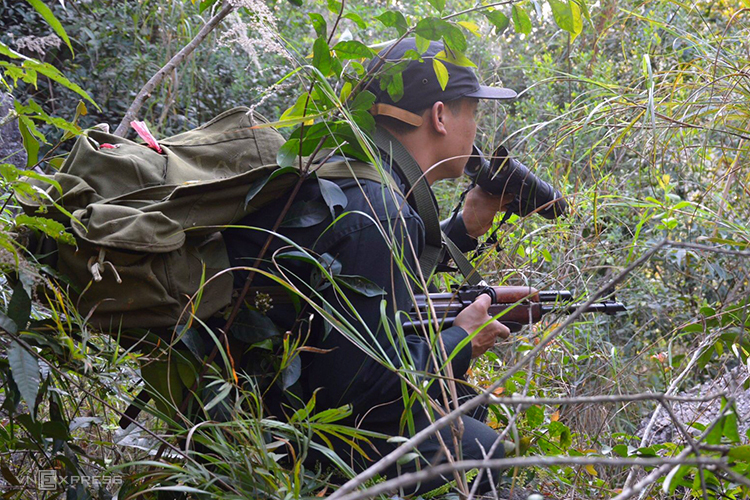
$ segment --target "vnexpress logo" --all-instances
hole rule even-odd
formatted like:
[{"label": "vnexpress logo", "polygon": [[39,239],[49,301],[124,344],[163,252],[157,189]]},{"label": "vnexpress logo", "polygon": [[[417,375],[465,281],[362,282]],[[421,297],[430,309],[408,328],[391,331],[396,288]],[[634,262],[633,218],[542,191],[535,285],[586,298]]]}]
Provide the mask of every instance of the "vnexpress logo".
[{"label": "vnexpress logo", "polygon": [[56,489],[58,484],[57,473],[55,470],[39,470],[37,477],[37,485],[39,490],[44,491],[53,491]]}]

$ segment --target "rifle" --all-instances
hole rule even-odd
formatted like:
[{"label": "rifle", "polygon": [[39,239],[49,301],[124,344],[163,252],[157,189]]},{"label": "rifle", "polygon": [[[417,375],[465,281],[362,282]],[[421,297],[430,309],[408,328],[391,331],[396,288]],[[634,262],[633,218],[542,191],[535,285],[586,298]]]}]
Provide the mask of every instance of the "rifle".
[{"label": "rifle", "polygon": [[[482,294],[488,294],[492,300],[492,304],[487,312],[492,317],[499,316],[498,320],[513,332],[517,332],[526,325],[539,322],[546,313],[555,312],[570,314],[577,310],[583,304],[574,304],[572,292],[564,290],[544,290],[540,291],[530,287],[518,286],[489,287],[489,286],[462,286],[453,292],[424,294],[416,295],[416,305],[409,315],[409,320],[402,324],[405,330],[420,330],[430,323],[434,325],[436,320],[442,329],[452,326],[456,316]],[[583,312],[600,313],[611,315],[628,310],[623,303],[610,299],[589,305]]]}]

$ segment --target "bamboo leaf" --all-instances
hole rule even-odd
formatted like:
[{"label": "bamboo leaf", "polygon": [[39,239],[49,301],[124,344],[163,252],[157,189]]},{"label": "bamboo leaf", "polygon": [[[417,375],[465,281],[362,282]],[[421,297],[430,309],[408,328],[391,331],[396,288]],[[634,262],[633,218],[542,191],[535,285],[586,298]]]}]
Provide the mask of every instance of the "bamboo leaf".
[{"label": "bamboo leaf", "polygon": [[361,276],[343,275],[338,275],[334,277],[336,281],[347,288],[367,297],[378,297],[386,294],[385,291],[372,281]]},{"label": "bamboo leaf", "polygon": [[62,73],[53,66],[47,63],[42,63],[32,59],[27,58],[24,63],[24,67],[28,67],[44,75],[67,88],[78,94],[96,106],[97,109],[102,110],[91,97],[81,87],[67,79]]}]

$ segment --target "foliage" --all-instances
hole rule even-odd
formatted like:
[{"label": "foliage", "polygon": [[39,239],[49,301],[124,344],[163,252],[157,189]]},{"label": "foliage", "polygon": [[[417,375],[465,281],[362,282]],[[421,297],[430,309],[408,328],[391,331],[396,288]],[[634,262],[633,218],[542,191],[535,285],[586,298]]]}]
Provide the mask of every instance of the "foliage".
[{"label": "foliage", "polygon": [[[381,48],[373,42],[415,35],[419,45],[442,39],[457,57],[475,60],[482,79],[522,91],[519,99],[505,110],[482,108],[480,141],[487,150],[502,140],[535,172],[553,181],[573,202],[573,216],[553,222],[514,217],[499,229],[499,241],[476,259],[497,283],[528,283],[540,288],[573,288],[581,297],[594,291],[663,238],[727,250],[711,253],[703,247],[669,247],[632,274],[617,295],[631,306],[628,316],[576,323],[524,372],[515,373],[496,393],[552,397],[670,391],[716,377],[735,366],[748,366],[747,255],[730,252],[748,249],[747,173],[741,167],[748,162],[748,45],[747,11],[723,0],[699,0],[690,8],[675,3],[603,1],[594,7],[581,0],[513,3],[486,7],[440,0],[402,5],[400,11],[332,1],[320,2],[268,2],[287,54],[269,53],[253,61],[222,33],[213,35],[156,91],[140,114],[160,137],[192,127],[234,105],[252,103],[289,137],[277,159],[283,167],[326,147],[366,160],[373,156],[364,134],[373,128],[366,61]],[[14,96],[14,107],[3,122],[16,119],[28,159],[25,165],[2,164],[0,328],[5,355],[0,357],[3,422],[0,428],[0,469],[10,494],[25,497],[24,480],[37,470],[54,469],[66,477],[116,474],[123,484],[70,486],[68,498],[104,498],[119,488],[119,498],[180,492],[222,498],[296,498],[324,494],[352,470],[340,459],[335,471],[307,470],[301,460],[317,444],[310,437],[348,439],[365,449],[369,434],[339,425],[348,408],[317,410],[315,399],[298,403],[288,423],[266,418],[261,375],[236,373],[224,344],[200,325],[176,333],[172,342],[148,338],[135,349],[91,330],[67,294],[65,282],[42,257],[41,235],[70,244],[73,236],[47,218],[22,216],[12,193],[41,196],[27,181],[59,167],[72,139],[96,123],[116,124],[143,83],[192,37],[219,3],[211,1],[55,2],[2,0],[1,83]],[[491,421],[512,436],[519,454],[613,457],[674,456],[689,448],[683,441],[640,443],[639,423],[653,407],[642,404],[545,407],[493,406]],[[252,316],[240,319],[235,328],[264,362],[258,371],[291,386],[299,376],[300,344]],[[548,491],[595,499],[622,486],[624,474],[609,467],[560,467],[526,470],[523,478]],[[726,456],[736,474],[750,475],[750,455],[739,409],[726,400],[717,420],[690,426],[711,447],[704,455]],[[746,498],[749,489],[721,472],[683,466],[674,468],[649,495],[668,499],[686,492],[702,498]],[[555,328],[559,317],[486,354],[473,369],[473,382],[486,387]],[[337,272],[332,256],[313,256],[300,247],[283,258],[304,261],[315,270],[322,286],[378,295],[371,285]],[[119,416],[145,382],[163,397],[148,408],[143,441],[116,431]],[[345,318],[311,302],[329,323],[367,349]],[[399,64],[384,68],[384,85],[393,97],[403,92]],[[18,42],[23,37],[53,33],[62,41],[36,51]],[[436,188],[444,212],[454,205],[463,186],[452,184]],[[252,24],[258,12],[244,7],[237,20]],[[215,362],[196,338],[203,336],[218,354]],[[405,383],[421,385],[419,376],[402,369]],[[177,389],[192,389],[187,403],[176,399]],[[444,65],[435,60],[436,77],[445,84]],[[218,413],[232,410],[236,418],[222,423]],[[336,213],[336,191],[331,190],[328,209]],[[206,390],[195,391],[197,379],[205,380]],[[165,446],[157,461],[152,447]],[[169,429],[168,445],[159,437]]]}]

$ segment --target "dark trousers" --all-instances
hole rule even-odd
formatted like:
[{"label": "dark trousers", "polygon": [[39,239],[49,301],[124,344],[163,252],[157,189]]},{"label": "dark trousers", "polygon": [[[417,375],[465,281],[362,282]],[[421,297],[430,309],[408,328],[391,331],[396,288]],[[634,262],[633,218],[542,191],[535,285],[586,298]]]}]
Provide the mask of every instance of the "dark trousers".
[{"label": "dark trousers", "polygon": [[[438,432],[455,460],[459,457],[464,460],[483,460],[499,437],[497,432],[478,419],[471,416],[462,416],[463,432],[459,445],[460,453],[454,449],[454,439],[449,425]],[[357,472],[361,472],[398,447],[401,443],[391,443],[381,439],[370,439],[374,451],[365,444],[361,446],[368,455],[370,460],[363,457],[349,445],[339,440],[332,440],[335,452]],[[439,440],[436,436],[432,436],[421,443],[416,450],[420,457],[400,465],[395,464],[385,471],[386,478],[391,479],[399,475],[423,469],[427,466],[445,463],[446,459]],[[403,495],[415,495],[427,493],[454,479],[451,473],[444,477],[439,477],[404,488]],[[482,475],[478,489],[479,493],[491,492],[491,481],[498,486],[501,472],[494,469],[489,475],[486,470]],[[417,433],[431,424],[422,411],[415,412],[415,429]],[[389,435],[398,435],[397,425],[378,425],[367,429]],[[486,457],[493,459],[504,458],[504,444],[498,442],[493,453]],[[311,452],[306,462],[324,461],[322,454]],[[483,419],[486,412],[481,410],[474,415]]]}]

